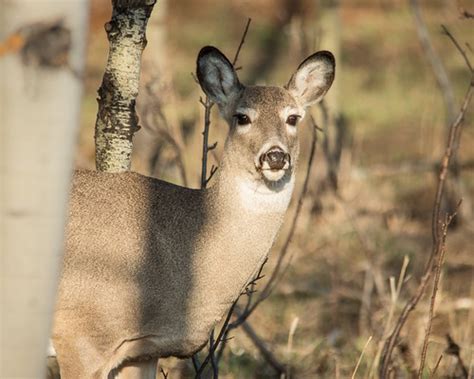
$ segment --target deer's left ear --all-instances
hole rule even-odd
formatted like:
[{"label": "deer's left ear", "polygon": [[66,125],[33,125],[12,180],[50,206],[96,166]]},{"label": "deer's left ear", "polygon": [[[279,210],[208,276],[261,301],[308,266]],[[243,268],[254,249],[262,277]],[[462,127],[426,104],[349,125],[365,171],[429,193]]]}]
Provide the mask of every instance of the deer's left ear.
[{"label": "deer's left ear", "polygon": [[202,48],[198,55],[197,64],[197,76],[202,89],[210,98],[214,102],[218,104],[221,108],[226,106],[233,95],[239,92],[242,88],[236,73],[230,61],[216,48],[211,46],[207,46]]},{"label": "deer's left ear", "polygon": [[335,77],[335,57],[328,51],[320,51],[305,59],[300,65],[297,70],[293,75],[287,85],[285,86],[296,99],[301,106],[306,107],[320,101],[329,89]]}]

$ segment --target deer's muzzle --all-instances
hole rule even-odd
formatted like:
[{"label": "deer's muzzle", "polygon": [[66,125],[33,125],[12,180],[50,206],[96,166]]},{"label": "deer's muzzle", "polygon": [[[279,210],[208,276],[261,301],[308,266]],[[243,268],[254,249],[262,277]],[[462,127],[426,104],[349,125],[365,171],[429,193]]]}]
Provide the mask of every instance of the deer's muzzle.
[{"label": "deer's muzzle", "polygon": [[290,163],[291,159],[289,154],[285,152],[279,147],[271,147],[267,152],[262,154],[259,159],[260,163],[262,169],[266,169],[275,170],[275,171],[289,168]]}]

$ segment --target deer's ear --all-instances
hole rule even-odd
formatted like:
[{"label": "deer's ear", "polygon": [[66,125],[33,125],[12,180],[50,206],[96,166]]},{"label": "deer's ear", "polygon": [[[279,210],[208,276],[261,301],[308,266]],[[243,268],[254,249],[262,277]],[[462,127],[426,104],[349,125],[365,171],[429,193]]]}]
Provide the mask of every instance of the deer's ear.
[{"label": "deer's ear", "polygon": [[205,93],[209,96],[211,100],[221,106],[225,106],[232,95],[241,90],[242,86],[239,81],[235,71],[231,63],[217,48],[210,46],[206,46],[200,50],[197,60],[197,76],[201,87]]},{"label": "deer's ear", "polygon": [[306,107],[320,101],[329,89],[335,77],[335,59],[331,52],[325,51],[320,51],[305,59],[300,65],[286,86],[285,86],[296,99],[301,106]]}]

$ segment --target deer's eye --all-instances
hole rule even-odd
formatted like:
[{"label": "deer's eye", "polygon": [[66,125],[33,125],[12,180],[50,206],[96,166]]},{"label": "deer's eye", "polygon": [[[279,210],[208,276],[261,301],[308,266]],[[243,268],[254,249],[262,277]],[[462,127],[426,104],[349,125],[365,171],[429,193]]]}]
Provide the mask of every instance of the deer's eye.
[{"label": "deer's eye", "polygon": [[251,123],[251,122],[250,118],[246,115],[244,114],[238,113],[233,116],[236,120],[238,125],[247,125]]},{"label": "deer's eye", "polygon": [[292,126],[296,126],[296,125],[298,121],[301,116],[297,115],[291,115],[287,117],[286,123]]}]

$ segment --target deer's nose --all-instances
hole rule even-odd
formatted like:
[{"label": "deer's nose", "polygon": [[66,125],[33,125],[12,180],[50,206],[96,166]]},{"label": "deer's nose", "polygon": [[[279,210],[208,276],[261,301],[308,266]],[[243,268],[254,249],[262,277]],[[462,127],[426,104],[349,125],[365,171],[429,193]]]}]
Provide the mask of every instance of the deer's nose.
[{"label": "deer's nose", "polygon": [[265,168],[265,162],[271,170],[280,170],[287,167],[290,162],[290,158],[289,154],[284,152],[281,148],[277,147],[272,147],[270,150],[260,156],[260,163],[263,168]]}]

